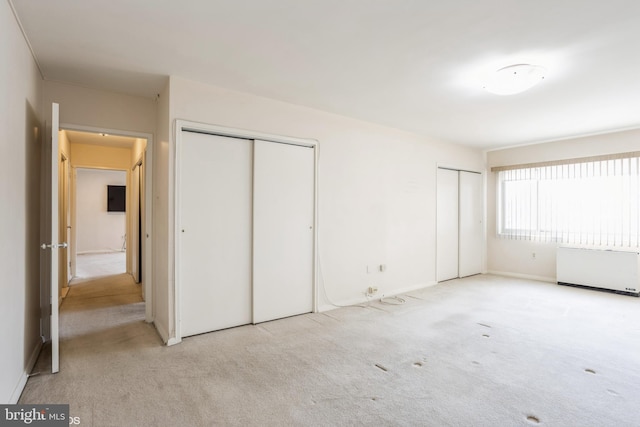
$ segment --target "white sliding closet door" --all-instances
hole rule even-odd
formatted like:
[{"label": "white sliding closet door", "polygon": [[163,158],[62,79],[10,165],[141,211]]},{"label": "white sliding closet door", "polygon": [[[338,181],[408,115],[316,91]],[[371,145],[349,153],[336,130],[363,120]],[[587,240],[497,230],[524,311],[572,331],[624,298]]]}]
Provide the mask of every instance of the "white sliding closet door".
[{"label": "white sliding closet door", "polygon": [[459,203],[458,193],[459,181],[459,176],[458,171],[438,168],[437,173],[437,275],[437,281],[439,282],[459,277],[458,265],[459,219],[458,221]]},{"label": "white sliding closet door", "polygon": [[187,336],[251,323],[252,177],[252,141],[183,131],[179,156],[180,162],[178,191],[179,221],[179,280],[181,288],[181,336]]},{"label": "white sliding closet door", "polygon": [[483,240],[482,225],[483,220],[482,201],[483,197],[482,174],[460,171],[459,180],[459,276],[464,277],[481,273],[482,269]]},{"label": "white sliding closet door", "polygon": [[313,250],[314,198],[314,150],[308,147],[255,140],[254,144],[253,251],[253,324],[299,314],[311,312],[313,307]]}]

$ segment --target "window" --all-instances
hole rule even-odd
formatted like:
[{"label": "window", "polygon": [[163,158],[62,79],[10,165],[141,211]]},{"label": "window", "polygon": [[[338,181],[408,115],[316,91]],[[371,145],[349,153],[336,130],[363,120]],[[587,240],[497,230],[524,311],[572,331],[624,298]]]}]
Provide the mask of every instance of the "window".
[{"label": "window", "polygon": [[498,208],[499,216],[498,230],[500,237],[603,247],[638,247],[640,239],[640,156],[638,153],[603,158],[548,163],[514,167],[494,168],[498,173]]}]

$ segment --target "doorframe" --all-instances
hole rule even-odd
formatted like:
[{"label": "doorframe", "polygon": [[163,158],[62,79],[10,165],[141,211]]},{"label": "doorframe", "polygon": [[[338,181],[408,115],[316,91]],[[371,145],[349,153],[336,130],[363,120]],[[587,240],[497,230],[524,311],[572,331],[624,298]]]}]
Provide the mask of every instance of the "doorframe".
[{"label": "doorframe", "polygon": [[312,257],[313,255],[312,268],[312,312],[318,312],[318,174],[318,163],[319,141],[312,139],[292,137],[198,122],[176,119],[174,129],[175,142],[173,150],[169,150],[169,192],[174,198],[169,202],[173,204],[173,209],[169,208],[170,240],[170,268],[169,275],[173,284],[173,289],[169,291],[173,296],[173,318],[170,324],[172,334],[167,341],[167,345],[179,344],[182,340],[180,324],[181,314],[181,285],[179,280],[180,252],[176,250],[178,246],[180,218],[180,208],[179,180],[181,168],[180,149],[182,145],[182,135],[185,131],[252,140],[261,140],[271,142],[309,147],[314,150],[314,195],[313,220],[314,226]]},{"label": "doorframe", "polygon": [[69,123],[60,123],[60,130],[65,130],[95,133],[106,133],[112,135],[144,139],[147,141],[145,151],[142,155],[147,164],[145,166],[145,231],[146,237],[144,247],[143,281],[145,300],[145,322],[150,323],[154,322],[155,313],[153,305],[152,261],[153,239],[153,235],[149,232],[152,230],[153,182],[153,151],[154,145],[153,134],[100,127],[80,125]]}]

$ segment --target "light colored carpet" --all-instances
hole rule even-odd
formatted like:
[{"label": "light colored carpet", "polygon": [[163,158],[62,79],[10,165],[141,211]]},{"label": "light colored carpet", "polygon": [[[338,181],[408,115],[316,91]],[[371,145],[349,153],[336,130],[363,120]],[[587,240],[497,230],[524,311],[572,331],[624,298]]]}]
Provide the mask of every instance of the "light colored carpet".
[{"label": "light colored carpet", "polygon": [[152,326],[144,323],[144,307],[132,282],[119,284],[123,294],[113,295],[114,284],[74,286],[62,307],[61,372],[55,375],[43,374],[30,378],[20,403],[70,403],[71,415],[81,417],[82,426],[326,426],[349,425],[395,426],[639,426],[640,418],[636,400],[640,394],[640,302],[638,298],[536,282],[489,276],[477,276],[445,283],[404,296],[407,304],[395,306],[376,302],[364,307],[343,308],[322,314],[311,314],[191,337],[174,347],[163,347]]},{"label": "light colored carpet", "polygon": [[100,277],[123,273],[126,271],[126,252],[110,252],[107,253],[78,254],[76,258],[76,273],[75,280],[70,285],[77,283],[81,279]]}]

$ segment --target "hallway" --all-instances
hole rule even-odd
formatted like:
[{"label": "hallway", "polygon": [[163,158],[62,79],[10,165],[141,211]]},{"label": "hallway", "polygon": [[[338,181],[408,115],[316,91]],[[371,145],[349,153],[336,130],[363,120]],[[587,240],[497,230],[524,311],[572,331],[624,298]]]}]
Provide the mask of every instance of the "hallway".
[{"label": "hallway", "polygon": [[69,291],[60,308],[60,328],[61,354],[64,354],[65,347],[88,344],[97,337],[99,344],[108,347],[115,341],[120,342],[127,334],[123,335],[121,329],[126,326],[144,321],[144,302],[141,296],[141,286],[135,283],[131,275],[124,273],[126,252],[115,252],[113,253],[87,254],[78,256],[77,276],[70,282]]},{"label": "hallway", "polygon": [[[60,309],[60,325],[61,353],[63,358],[66,345],[90,344],[92,339],[100,338],[96,344],[109,347],[114,339],[119,342],[124,338],[121,333],[114,330],[124,328],[129,331],[131,325],[144,322],[144,302],[141,297],[140,286],[134,283],[133,279],[128,273],[72,281],[69,292]],[[111,336],[115,332],[119,336]]]},{"label": "hallway", "polygon": [[[101,259],[95,255],[93,262],[84,264],[84,275],[94,277],[74,279],[70,284],[69,291],[60,308],[60,372],[52,376],[50,347],[45,346],[21,397],[20,402],[71,403],[73,415],[82,417],[82,425],[101,425],[87,418],[89,413],[93,419],[96,404],[115,398],[119,399],[122,395],[113,391],[119,387],[119,377],[129,365],[131,356],[152,348],[154,352],[163,345],[152,325],[145,323],[145,304],[142,299],[140,285],[136,284],[131,276],[125,273],[96,276],[114,271],[104,267],[114,259],[111,253]],[[99,384],[104,385],[101,393]]]}]

